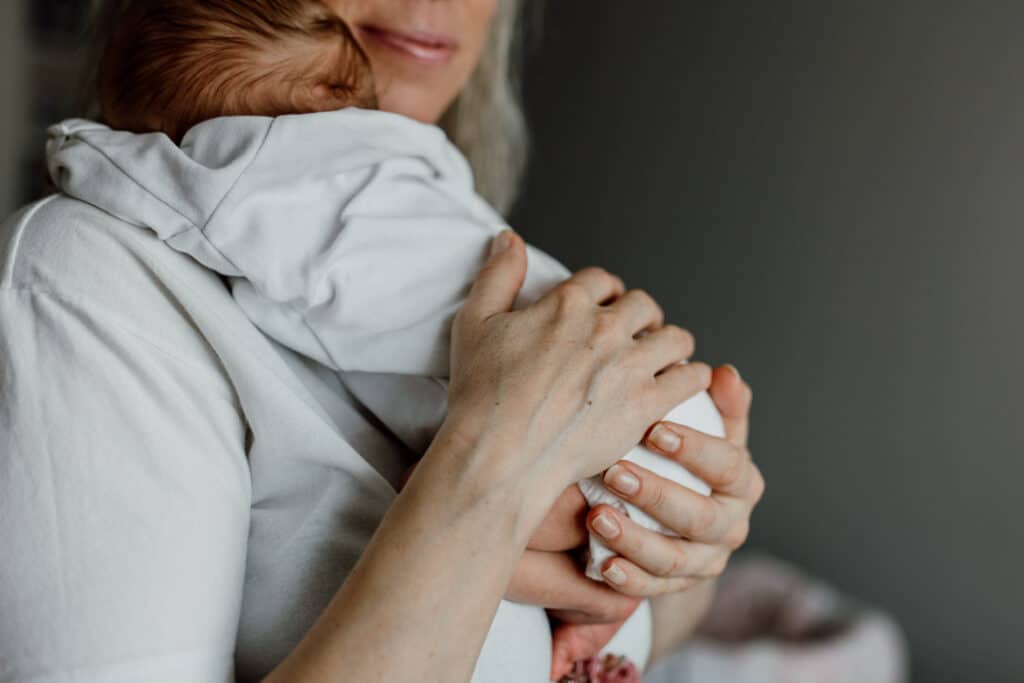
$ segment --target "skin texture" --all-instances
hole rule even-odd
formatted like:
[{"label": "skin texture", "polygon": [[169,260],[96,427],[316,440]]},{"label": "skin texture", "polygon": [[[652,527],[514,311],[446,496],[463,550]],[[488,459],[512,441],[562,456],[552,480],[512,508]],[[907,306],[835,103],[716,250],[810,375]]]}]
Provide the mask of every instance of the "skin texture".
[{"label": "skin texture", "polygon": [[[486,42],[491,20],[495,12],[497,0],[325,0],[327,4],[347,22],[369,58],[377,86],[378,107],[383,110],[402,114],[423,122],[436,122],[464,87],[479,61]],[[450,41],[453,45],[448,58],[438,62],[417,58],[382,38],[381,31],[402,34],[427,34]]]},{"label": "skin texture", "polygon": [[[650,502],[644,508],[684,536],[680,539],[657,538],[650,546],[645,544],[650,534],[604,505],[589,511],[577,508],[572,488],[563,496],[535,535],[551,546],[580,539],[575,530],[559,536],[558,528],[570,529],[581,514],[588,524],[601,512],[612,513],[626,532],[637,532],[631,540],[624,532],[616,547],[625,557],[607,562],[623,567],[628,578],[617,598],[606,602],[616,619],[636,603],[628,601],[628,595],[661,595],[652,601],[654,628],[651,662],[678,647],[690,636],[710,603],[713,592],[713,580],[724,568],[729,556],[745,539],[749,514],[764,492],[764,482],[747,449],[752,392],[733,366],[715,368],[709,392],[723,418],[726,430],[725,439],[714,439],[673,423],[661,422],[646,434],[645,445],[687,466],[715,487],[706,509],[701,507],[696,496],[678,496],[677,486],[629,463],[641,481],[641,491],[626,499]],[[619,629],[621,621],[587,623],[589,615],[559,609],[552,613],[563,622],[555,628],[551,677],[555,680],[570,671],[574,661],[596,655]],[[651,439],[659,426],[683,436],[678,448],[666,450]],[[711,528],[694,531],[684,519],[703,513]],[[551,565],[546,573],[549,577],[569,574],[564,567]],[[583,601],[589,594],[583,586],[571,598]],[[654,576],[640,568],[644,562],[650,563]],[[668,510],[662,516],[654,511],[658,509]],[[595,604],[605,596],[594,596]],[[547,590],[554,593],[558,588],[549,586]]]},{"label": "skin texture", "polygon": [[[693,632],[710,603],[714,587],[714,577],[745,534],[745,521],[763,492],[764,484],[746,449],[752,392],[733,366],[722,366],[713,371],[709,392],[724,420],[726,439],[707,441],[711,438],[694,433],[697,438],[683,439],[678,449],[664,450],[650,438],[658,426],[648,431],[644,444],[679,461],[724,488],[716,488],[711,500],[713,505],[720,505],[723,523],[737,528],[724,534],[733,540],[724,540],[708,550],[714,566],[694,569],[692,575],[683,573],[685,583],[693,586],[687,590],[668,592],[653,600],[654,637],[651,662],[683,644]],[[545,606],[555,621],[551,677],[554,681],[569,673],[575,661],[595,656],[606,645],[639,604],[640,600],[583,577],[576,559],[568,552],[586,543],[587,524],[600,510],[589,511],[577,487],[571,486],[564,491],[530,539],[530,548],[518,563],[505,598]],[[647,493],[671,501],[676,485],[653,477],[646,488],[661,487]],[[691,539],[670,541],[670,550],[685,553],[702,546]],[[738,487],[722,477],[722,470],[736,467],[736,478],[748,484]],[[661,426],[685,436],[687,429],[682,426],[664,421]],[[658,591],[657,581],[647,578],[647,590]],[[643,535],[639,535],[638,552],[642,549]],[[672,576],[653,577],[671,582]],[[637,473],[646,478],[645,471],[637,467]]]},{"label": "skin texture", "polygon": [[[624,294],[621,280],[597,268],[582,270],[525,310],[509,311],[526,273],[525,244],[508,231],[496,239],[497,252],[481,272],[453,327],[449,413],[440,431],[333,600],[296,649],[269,675],[268,681],[469,681],[493,615],[531,534],[563,490],[577,480],[607,468],[669,408],[710,385],[711,369],[701,363],[679,364],[692,350],[693,338],[680,328],[660,325],[660,312],[648,297]],[[644,329],[654,330],[638,339],[636,335]]]}]

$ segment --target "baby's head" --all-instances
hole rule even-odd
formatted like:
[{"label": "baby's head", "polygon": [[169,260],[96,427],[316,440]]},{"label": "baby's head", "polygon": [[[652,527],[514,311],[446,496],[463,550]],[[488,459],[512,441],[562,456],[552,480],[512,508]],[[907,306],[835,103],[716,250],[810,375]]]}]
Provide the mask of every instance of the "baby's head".
[{"label": "baby's head", "polygon": [[342,19],[319,0],[133,0],[117,26],[100,63],[97,86],[103,120],[113,128],[135,132],[162,132],[179,142],[189,128],[205,120],[227,115],[258,115],[273,116],[336,110],[350,106],[375,108],[374,84],[367,57]]}]

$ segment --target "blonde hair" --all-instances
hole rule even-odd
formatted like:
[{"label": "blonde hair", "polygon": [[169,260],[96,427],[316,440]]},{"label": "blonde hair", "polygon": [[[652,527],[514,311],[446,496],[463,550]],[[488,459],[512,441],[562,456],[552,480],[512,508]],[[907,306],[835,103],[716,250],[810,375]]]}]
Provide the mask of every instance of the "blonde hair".
[{"label": "blonde hair", "polygon": [[[473,170],[478,192],[501,213],[506,213],[513,205],[517,197],[528,157],[529,137],[521,103],[520,79],[524,6],[531,0],[498,0],[487,46],[478,66],[465,87],[439,123],[452,141],[466,156]],[[99,115],[95,94],[95,70],[114,25],[131,0],[93,0],[94,19],[90,37],[91,58],[86,61],[93,70],[83,81],[90,90],[87,96],[89,116]]]},{"label": "blonde hair", "polygon": [[527,127],[521,104],[520,75],[522,54],[523,12],[525,0],[498,0],[498,7],[492,23],[488,45],[477,68],[462,92],[443,117],[440,124],[453,142],[467,158],[474,172],[477,191],[500,212],[506,213],[516,201],[528,157],[529,139]]}]

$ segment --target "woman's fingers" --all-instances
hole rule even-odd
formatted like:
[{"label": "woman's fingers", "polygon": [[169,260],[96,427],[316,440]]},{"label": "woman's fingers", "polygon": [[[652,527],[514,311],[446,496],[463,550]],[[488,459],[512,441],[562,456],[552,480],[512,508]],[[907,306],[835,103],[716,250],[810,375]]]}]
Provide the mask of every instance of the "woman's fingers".
[{"label": "woman's fingers", "polygon": [[[639,525],[610,506],[602,505],[594,508],[588,515],[588,528],[601,539],[607,547],[653,576],[661,578],[709,578],[721,574],[729,551],[722,546],[690,541],[653,532]],[[605,577],[610,583],[617,586],[613,577]]]},{"label": "woman's fingers", "polygon": [[718,438],[672,422],[662,421],[653,426],[644,441],[644,446],[680,463],[695,475],[707,482],[716,493],[743,498],[748,497],[750,488],[755,484],[754,480],[759,474],[750,459],[747,449],[727,439]]},{"label": "woman's fingers", "polygon": [[636,353],[640,364],[652,374],[657,374],[676,364],[687,359],[692,355],[695,345],[694,337],[689,331],[674,325],[666,325],[645,335],[637,340]]},{"label": "woman's fingers", "polygon": [[740,446],[746,446],[749,432],[749,416],[752,397],[752,390],[742,379],[735,366],[727,365],[714,369],[709,393],[723,419],[727,439]]},{"label": "woman's fingers", "polygon": [[525,278],[527,267],[527,260],[523,241],[516,233],[506,229],[492,240],[490,257],[479,273],[463,306],[459,311],[458,318],[483,319],[495,314],[509,311],[512,307]]},{"label": "woman's fingers", "polygon": [[705,390],[709,387],[712,375],[711,368],[703,362],[694,362],[685,364],[675,363],[655,375],[656,386],[658,390],[656,398],[658,411],[662,415],[668,413],[671,408]]},{"label": "woman's fingers", "polygon": [[601,268],[595,267],[589,267],[576,272],[559,286],[577,286],[587,293],[589,300],[594,304],[600,305],[616,299],[622,295],[625,290],[624,282],[618,277]]},{"label": "woman's fingers", "polygon": [[[710,383],[709,390],[725,422],[727,438],[717,438],[671,422],[659,422],[645,435],[644,446],[678,462],[711,486],[713,495],[704,496],[630,462],[620,461],[605,472],[604,483],[622,499],[634,504],[680,536],[675,538],[646,529],[610,506],[597,506],[587,514],[587,528],[617,555],[601,567],[607,584],[625,595],[644,598],[684,590],[723,571],[732,552],[746,541],[751,510],[764,493],[764,480],[746,448],[751,391],[730,365],[712,371],[705,366],[694,373],[695,364],[671,366],[656,376],[667,396],[691,394]],[[649,360],[668,360],[680,341],[668,339],[671,333],[652,332],[638,341]]]},{"label": "woman's fingers", "polygon": [[[708,579],[694,576],[662,577],[653,575],[627,559],[618,556],[606,562],[602,570],[607,582],[624,595],[636,598],[651,598],[666,594],[689,590],[697,584]],[[728,553],[725,557],[727,562]]]},{"label": "woman's fingers", "polygon": [[644,443],[647,447],[677,461],[712,487],[714,495],[704,496],[627,461],[620,461],[605,472],[604,483],[621,498],[635,505],[684,538],[705,543],[718,543],[737,548],[745,540],[749,527],[749,512],[763,494],[764,482],[759,471],[750,459],[748,451],[724,439],[719,439],[673,423],[659,422],[649,433]]},{"label": "woman's fingers", "polygon": [[629,334],[634,336],[644,331],[652,331],[662,327],[664,320],[664,312],[651,296],[642,290],[634,289],[623,294],[607,307],[609,313],[617,316]]},{"label": "woman's fingers", "polygon": [[557,309],[571,308],[575,306],[586,309],[599,306],[615,299],[624,292],[624,283],[620,278],[600,268],[590,267],[578,271],[544,295],[538,302],[545,302]]},{"label": "woman's fingers", "polygon": [[[671,538],[642,527],[609,506],[600,506],[587,515],[588,528],[621,557],[610,559],[602,568],[607,584],[627,595],[650,596],[686,589],[695,582],[721,574],[732,551],[744,543],[748,535],[751,510],[764,493],[764,480],[744,446],[669,422],[656,423],[644,440],[645,446],[680,463],[711,486],[712,495],[704,496],[628,461],[619,461],[605,472],[604,484],[619,497],[638,507],[682,538]],[[739,413],[745,399],[738,395]]]},{"label": "woman's fingers", "polygon": [[664,478],[632,463],[622,461],[606,471],[604,482],[619,497],[637,506],[682,537],[693,541],[707,543],[718,543],[728,534],[734,522],[733,517],[725,512],[721,501],[688,489],[669,479]]},{"label": "woman's fingers", "polygon": [[514,602],[541,606],[551,610],[557,610],[559,619],[576,623],[611,623],[626,618],[635,607],[635,600],[599,582],[591,580],[583,574],[574,558],[568,553],[527,550],[518,563],[505,597]]}]

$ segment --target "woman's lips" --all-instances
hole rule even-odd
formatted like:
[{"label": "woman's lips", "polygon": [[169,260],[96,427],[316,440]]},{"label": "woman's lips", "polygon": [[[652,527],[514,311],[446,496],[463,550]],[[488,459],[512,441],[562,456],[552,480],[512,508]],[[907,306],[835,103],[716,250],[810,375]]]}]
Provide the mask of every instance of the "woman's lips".
[{"label": "woman's lips", "polygon": [[399,31],[371,26],[361,26],[361,31],[369,39],[425,63],[436,64],[446,63],[451,59],[457,48],[456,42],[447,36],[416,31]]}]

